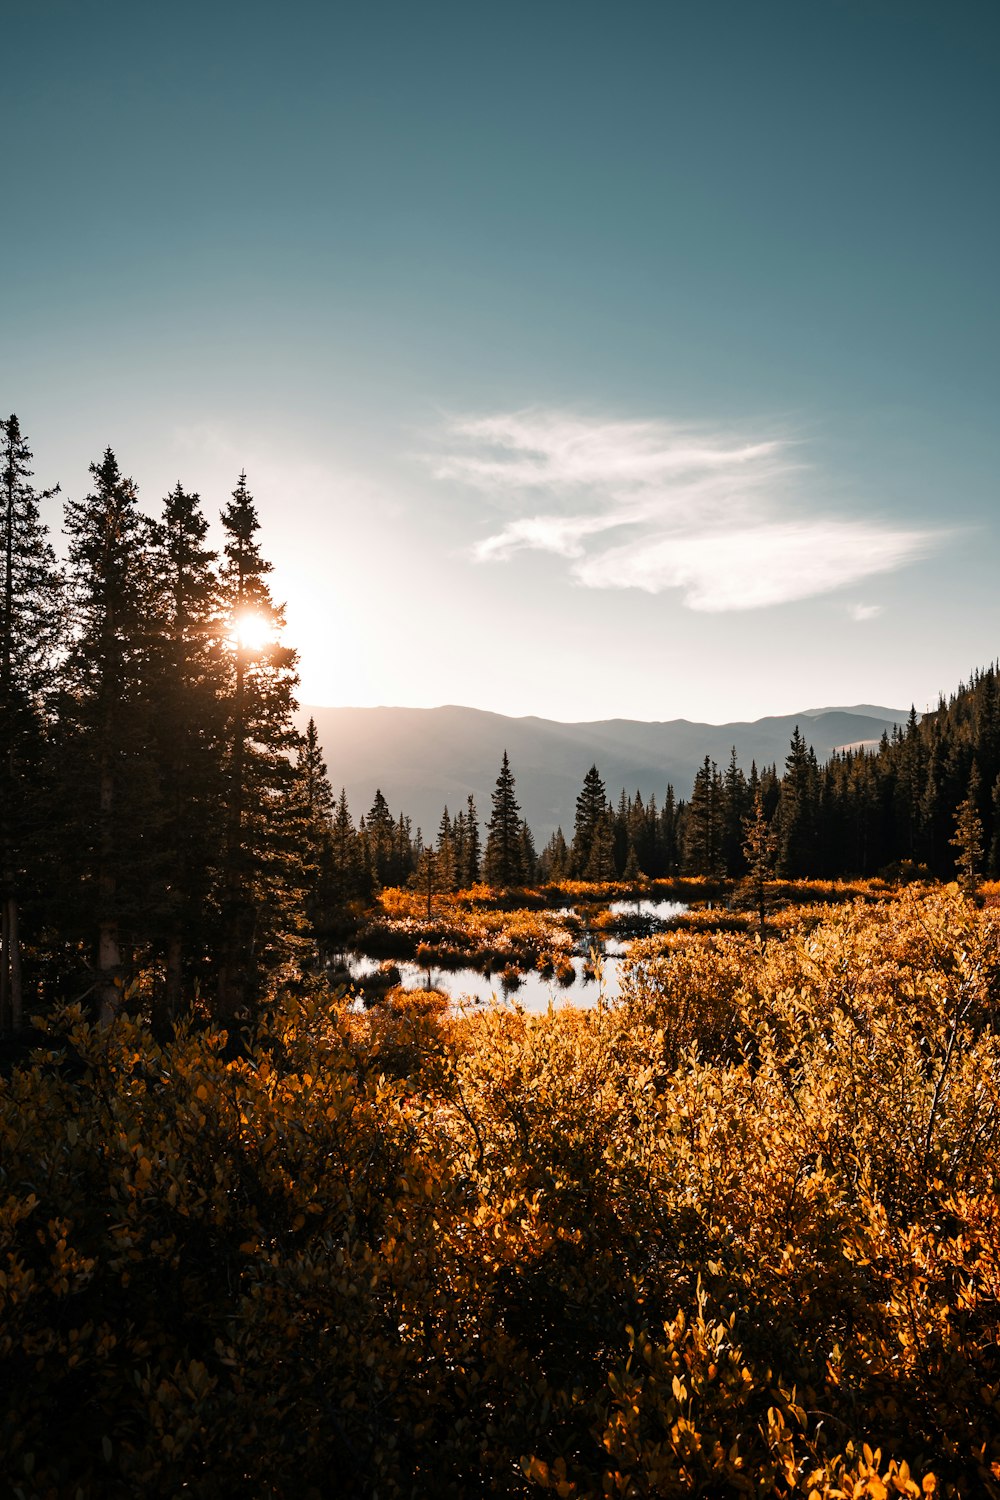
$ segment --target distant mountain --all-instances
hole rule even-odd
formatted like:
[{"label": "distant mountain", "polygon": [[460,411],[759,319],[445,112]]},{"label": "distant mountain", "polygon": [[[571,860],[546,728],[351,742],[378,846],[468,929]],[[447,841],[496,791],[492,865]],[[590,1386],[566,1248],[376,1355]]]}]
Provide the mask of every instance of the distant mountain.
[{"label": "distant mountain", "polygon": [[852,708],[829,708],[716,726],[679,719],[654,723],[621,719],[567,724],[535,717],[514,718],[455,705],[431,709],[303,707],[297,718],[301,728],[314,716],[335,791],[344,786],[355,820],[370,807],[377,787],[381,789],[394,813],[405,811],[427,836],[435,834],[444,805],[456,813],[472,792],[484,824],[490,814],[491,796],[504,748],[508,752],[522,809],[540,845],[558,825],[572,831],[576,800],[585,772],[595,762],[614,801],[622,789],[661,801],[669,781],[679,797],[688,798],[696,771],[706,754],[723,767],[734,745],[743,769],[776,763],[781,770],[796,724],[823,762],[839,747],[879,741],[883,731],[906,722],[907,712],[867,705]]}]

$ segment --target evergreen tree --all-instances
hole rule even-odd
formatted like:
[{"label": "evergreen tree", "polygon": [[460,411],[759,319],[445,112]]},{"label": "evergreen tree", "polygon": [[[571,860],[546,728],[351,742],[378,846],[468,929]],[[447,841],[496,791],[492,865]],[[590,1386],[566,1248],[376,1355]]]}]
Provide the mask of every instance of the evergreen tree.
[{"label": "evergreen tree", "polygon": [[569,870],[569,850],[560,825],[551,836],[542,852],[539,861],[539,876],[544,881],[558,882],[566,878]]},{"label": "evergreen tree", "polygon": [[590,859],[592,845],[607,804],[606,788],[595,764],[587,771],[580,793],[577,797],[574,834],[571,852],[571,866],[574,876],[583,877]]},{"label": "evergreen tree", "polygon": [[520,826],[520,859],[523,881],[530,884],[535,880],[537,873],[538,860],[533,836],[526,819],[522,819]]},{"label": "evergreen tree", "polygon": [[298,825],[296,831],[300,848],[299,867],[305,890],[304,909],[308,934],[313,946],[313,962],[321,965],[329,960],[336,945],[336,938],[342,930],[341,911],[343,900],[336,865],[333,820],[334,808],[333,793],[319,741],[315,720],[311,717],[298,749],[292,800],[292,814]]},{"label": "evergreen tree", "polygon": [[377,787],[372,806],[365,819],[365,838],[368,862],[374,884],[378,887],[391,882],[395,866],[399,862],[394,859],[396,840],[396,823],[381,789]]},{"label": "evergreen tree", "polygon": [[90,495],[66,507],[65,525],[69,540],[69,580],[73,638],[66,662],[59,706],[58,765],[62,812],[64,873],[81,900],[63,906],[63,920],[95,936],[92,996],[94,1012],[105,1022],[118,1010],[124,982],[123,938],[137,944],[147,939],[160,819],[154,778],[147,747],[150,737],[148,682],[154,600],[149,555],[150,525],[138,509],[135,484],[122,474],[111,448],[90,469],[94,487]]},{"label": "evergreen tree", "polygon": [[977,808],[979,785],[978,773],[974,770],[970,778],[967,796],[960,804],[955,815],[955,832],[950,842],[957,851],[955,863],[958,874],[958,882],[964,894],[971,898],[976,895],[983,864],[983,827]]},{"label": "evergreen tree", "polygon": [[426,896],[426,916],[429,921],[432,914],[432,902],[434,894],[441,890],[439,875],[439,854],[431,845],[421,846],[416,862],[416,866],[411,878],[411,884]]},{"label": "evergreen tree", "polygon": [[342,788],[334,811],[332,825],[332,898],[335,908],[342,909],[352,898],[369,895],[370,891],[366,876],[366,870],[361,838],[354,827],[346,796],[346,790]]},{"label": "evergreen tree", "polygon": [[520,808],[515,795],[515,782],[505,749],[492,798],[492,813],[487,828],[488,834],[484,859],[484,872],[487,882],[492,886],[506,888],[519,885],[522,880],[522,848]]},{"label": "evergreen tree", "polygon": [[222,954],[218,977],[217,1004],[219,1019],[226,1024],[255,1013],[263,973],[290,956],[303,922],[301,887],[296,881],[294,841],[288,838],[287,812],[294,771],[291,759],[299,738],[293,726],[296,652],[277,640],[284,623],[283,610],[273,602],[267,582],[272,565],[262,557],[256,537],[260,522],[243,472],[221,519],[226,536],[222,574],[222,603],[229,630],[224,811],[226,830],[219,896],[222,921]]},{"label": "evergreen tree", "polygon": [[613,842],[614,864],[617,875],[621,875],[627,862],[630,839],[630,804],[626,797],[625,789],[622,788],[613,822]]},{"label": "evergreen tree", "polygon": [[743,849],[744,835],[744,822],[752,804],[748,798],[746,779],[738,763],[735,746],[733,746],[730,759],[723,777],[722,786],[720,863],[728,876],[737,877],[744,873],[746,865]]},{"label": "evergreen tree", "polygon": [[161,519],[152,531],[151,566],[154,628],[150,668],[150,692],[161,811],[156,863],[160,878],[157,912],[165,961],[164,985],[156,1007],[161,1032],[178,1015],[185,979],[194,977],[210,950],[209,913],[213,879],[219,868],[224,831],[220,817],[225,797],[219,775],[224,746],[225,714],[219,587],[214,565],[217,554],[206,546],[208,524],[201,512],[198,494],[186,494],[179,482],[166,498]]},{"label": "evergreen tree", "polygon": [[[654,798],[648,811],[644,804],[638,788],[629,806],[628,823],[628,837],[629,845],[634,851],[640,872],[649,875],[657,869],[657,821]],[[626,852],[626,864],[629,856]]]},{"label": "evergreen tree", "polygon": [[462,878],[464,886],[471,886],[478,882],[481,876],[482,853],[478,814],[473,795],[468,794],[465,818],[465,854]]},{"label": "evergreen tree", "polygon": [[457,860],[453,825],[446,805],[439,826],[437,844],[437,876],[438,888],[444,892],[453,891],[456,885]]},{"label": "evergreen tree", "polygon": [[20,917],[25,885],[34,872],[41,829],[36,790],[44,729],[43,697],[50,687],[61,622],[60,582],[53,552],[40,516],[39,502],[51,498],[58,488],[38,493],[30,483],[32,455],[15,414],[0,423],[0,565],[3,571],[0,598],[0,1035],[23,1024]]},{"label": "evergreen tree", "polygon": [[744,820],[744,830],[745,838],[743,851],[748,867],[744,887],[758,916],[758,931],[763,940],[766,936],[766,918],[768,906],[767,884],[773,877],[777,840],[766,818],[759,786],[755,790],[751,813]]},{"label": "evergreen tree", "polygon": [[816,854],[817,796],[818,775],[815,758],[796,725],[791,741],[780,791],[780,801],[777,818],[778,848],[778,871],[783,877],[796,879],[810,876],[815,872]]},{"label": "evergreen tree", "polygon": [[722,846],[723,833],[721,780],[716,766],[707,755],[696,774],[691,798],[685,812],[683,843],[683,869],[686,874],[700,875],[718,878],[724,874]]},{"label": "evergreen tree", "polygon": [[681,828],[686,806],[683,801],[677,802],[672,784],[668,784],[665,795],[663,808],[660,813],[656,813],[655,797],[650,799],[649,814],[656,829],[655,862],[646,872],[655,877],[676,875],[680,872],[681,858]]},{"label": "evergreen tree", "polygon": [[394,825],[390,865],[388,873],[391,884],[404,885],[415,868],[415,861],[410,818],[401,812]]},{"label": "evergreen tree", "polygon": [[597,883],[606,883],[617,878],[614,857],[614,818],[609,808],[605,806],[591,839],[589,855],[584,874],[584,879]]}]

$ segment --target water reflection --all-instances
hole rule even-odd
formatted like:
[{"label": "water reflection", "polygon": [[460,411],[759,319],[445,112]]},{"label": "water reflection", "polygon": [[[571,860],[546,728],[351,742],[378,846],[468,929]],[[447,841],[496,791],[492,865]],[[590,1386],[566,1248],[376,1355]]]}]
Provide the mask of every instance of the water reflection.
[{"label": "water reflection", "polygon": [[[572,970],[561,980],[533,969],[518,973],[514,980],[498,972],[486,973],[471,967],[450,968],[423,965],[411,960],[383,960],[358,952],[344,953],[343,979],[372,995],[397,984],[407,989],[429,988],[440,991],[456,1003],[516,1002],[531,1012],[543,1012],[551,1005],[570,1003],[584,1008],[596,1005],[602,993],[605,1000],[615,1000],[620,993],[620,965],[630,945],[627,938],[592,933],[585,928],[573,946]],[[638,899],[612,903],[609,909],[618,926],[633,937],[663,930],[672,919],[689,909],[685,902]],[[575,909],[567,906],[549,914],[554,917],[577,917]]]}]

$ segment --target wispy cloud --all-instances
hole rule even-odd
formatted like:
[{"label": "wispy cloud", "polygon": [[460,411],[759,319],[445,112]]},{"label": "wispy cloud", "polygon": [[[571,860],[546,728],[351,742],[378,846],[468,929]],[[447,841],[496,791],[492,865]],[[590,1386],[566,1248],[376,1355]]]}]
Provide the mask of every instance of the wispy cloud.
[{"label": "wispy cloud", "polygon": [[903,566],[927,552],[942,533],[899,527],[886,522],[825,514],[812,498],[819,484],[791,440],[687,427],[669,423],[591,420],[562,412],[532,411],[453,419],[446,427],[444,451],[430,458],[435,476],[469,485],[488,495],[497,509],[498,527],[472,547],[477,561],[503,561],[524,550],[544,551],[567,560],[572,576],[585,587],[606,589],[681,590],[686,606],[702,612],[753,609],[812,597]]},{"label": "wispy cloud", "polygon": [[855,622],[862,623],[875,618],[883,613],[883,605],[857,603],[849,607],[849,615]]}]

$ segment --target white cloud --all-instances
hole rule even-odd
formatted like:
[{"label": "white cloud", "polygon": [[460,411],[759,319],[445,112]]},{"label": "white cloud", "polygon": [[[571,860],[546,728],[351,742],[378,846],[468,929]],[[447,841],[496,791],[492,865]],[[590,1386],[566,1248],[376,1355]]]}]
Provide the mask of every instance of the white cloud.
[{"label": "white cloud", "polygon": [[573,570],[580,582],[596,588],[640,588],[655,594],[672,587],[683,590],[684,602],[693,610],[708,612],[754,609],[800,600],[834,590],[862,577],[888,571],[917,556],[927,548],[926,533],[886,529],[867,522],[821,520],[785,523],[763,523],[726,532],[714,531],[639,540],[581,561]]},{"label": "white cloud", "polygon": [[[547,552],[569,561],[571,576],[584,587],[605,589],[680,590],[688,608],[709,612],[752,609],[809,598],[903,566],[924,554],[943,533],[899,527],[881,521],[822,514],[811,496],[819,487],[788,439],[707,430],[667,423],[591,420],[562,412],[530,411],[454,419],[447,425],[447,450],[431,459],[435,476],[472,486],[493,500],[501,514],[516,506],[518,514],[473,546],[476,561],[505,561],[524,549]],[[852,616],[871,619],[880,607],[858,605]]]},{"label": "white cloud", "polygon": [[873,619],[883,613],[884,606],[880,605],[869,605],[858,603],[849,607],[850,618],[860,623]]}]

